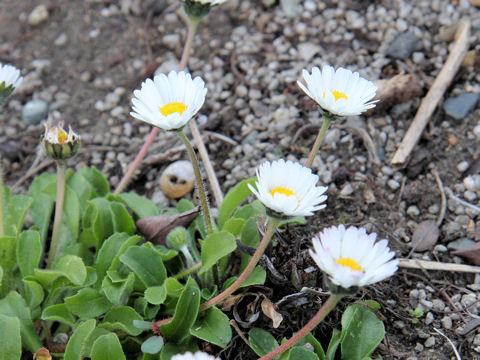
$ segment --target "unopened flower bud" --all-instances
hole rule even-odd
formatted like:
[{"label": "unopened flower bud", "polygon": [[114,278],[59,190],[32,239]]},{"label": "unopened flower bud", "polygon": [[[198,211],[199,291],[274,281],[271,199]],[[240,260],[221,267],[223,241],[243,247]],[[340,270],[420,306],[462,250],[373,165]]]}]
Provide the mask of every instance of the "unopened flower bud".
[{"label": "unopened flower bud", "polygon": [[166,238],[166,242],[168,246],[169,247],[175,250],[181,250],[189,245],[191,240],[190,234],[186,228],[182,227],[177,227],[170,231]]},{"label": "unopened flower bud", "polygon": [[42,140],[42,146],[47,156],[55,160],[65,160],[75,156],[80,146],[80,137],[75,133],[73,131],[69,125],[68,134],[63,128],[61,123],[50,128],[47,122],[45,125],[45,134]]},{"label": "unopened flower bud", "polygon": [[23,78],[20,75],[20,70],[19,70],[13,66],[9,65],[2,65],[0,62],[0,106],[2,105],[8,96],[12,94],[14,90],[18,87]]},{"label": "unopened flower bud", "polygon": [[211,7],[222,3],[227,0],[180,0],[183,2],[185,11],[190,18],[199,20],[200,19],[208,14]]}]

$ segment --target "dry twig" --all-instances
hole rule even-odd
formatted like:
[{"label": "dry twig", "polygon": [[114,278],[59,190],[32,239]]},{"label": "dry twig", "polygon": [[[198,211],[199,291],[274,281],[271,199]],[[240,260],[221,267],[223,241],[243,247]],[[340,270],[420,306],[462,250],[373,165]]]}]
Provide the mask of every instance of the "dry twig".
[{"label": "dry twig", "polygon": [[447,206],[446,196],[444,191],[443,184],[435,167],[431,171],[431,172],[434,176],[437,184],[439,188],[441,197],[441,209],[436,222],[437,226],[440,226],[443,221],[445,214]]},{"label": "dry twig", "polygon": [[470,22],[467,20],[462,20],[459,25],[457,32],[457,39],[449,55],[445,64],[435,80],[421,104],[413,121],[404,137],[391,162],[393,164],[401,167],[406,165],[407,160],[418,141],[433,112],[437,106],[445,91],[451,82],[462,62],[467,52],[469,46],[470,30]]},{"label": "dry twig", "polygon": [[400,261],[398,266],[404,268],[416,269],[433,270],[446,271],[457,272],[476,273],[480,273],[480,267],[462,264],[450,263],[445,263],[432,261],[409,259],[399,259]]}]

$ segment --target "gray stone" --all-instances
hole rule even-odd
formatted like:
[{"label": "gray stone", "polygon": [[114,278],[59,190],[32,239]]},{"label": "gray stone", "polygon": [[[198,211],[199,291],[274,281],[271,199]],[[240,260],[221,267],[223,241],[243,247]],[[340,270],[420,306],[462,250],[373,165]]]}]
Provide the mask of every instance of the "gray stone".
[{"label": "gray stone", "polygon": [[476,242],[470,239],[466,238],[462,238],[448,243],[447,247],[452,250],[467,250],[471,248],[472,246],[476,244]]},{"label": "gray stone", "polygon": [[41,5],[37,5],[28,16],[28,24],[32,26],[36,26],[38,25],[47,19],[49,15],[48,12],[46,5],[42,4]]},{"label": "gray stone", "polygon": [[446,329],[451,329],[452,327],[452,318],[449,316],[445,316],[441,319],[442,327]]},{"label": "gray stone", "polygon": [[426,346],[424,347],[430,348],[434,346],[436,341],[435,342],[435,337],[433,336],[429,336],[431,337],[428,337],[424,344]]},{"label": "gray stone", "polygon": [[36,125],[43,121],[47,119],[48,115],[48,103],[40,99],[30,101],[25,104],[22,110],[22,120],[28,125]]},{"label": "gray stone", "polygon": [[473,109],[474,109],[480,97],[480,93],[463,93],[455,97],[447,99],[444,103],[443,107],[446,113],[450,116],[456,119],[462,119]]},{"label": "gray stone", "polygon": [[386,55],[395,58],[405,59],[409,58],[411,54],[415,51],[419,51],[423,48],[421,40],[412,32],[406,32],[398,35],[394,40],[389,46],[386,52]]}]

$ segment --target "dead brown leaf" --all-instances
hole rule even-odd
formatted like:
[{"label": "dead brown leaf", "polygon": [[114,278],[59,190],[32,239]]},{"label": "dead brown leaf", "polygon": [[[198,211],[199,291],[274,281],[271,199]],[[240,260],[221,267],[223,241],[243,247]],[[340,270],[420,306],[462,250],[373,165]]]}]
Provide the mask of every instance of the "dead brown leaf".
[{"label": "dead brown leaf", "polygon": [[278,328],[278,327],[281,323],[283,320],[283,316],[279,313],[276,311],[275,307],[276,307],[268,298],[264,297],[264,299],[261,304],[262,312],[268,317],[272,320],[272,324],[273,328]]},{"label": "dead brown leaf", "polygon": [[427,220],[420,223],[416,226],[412,239],[412,248],[420,252],[429,250],[433,249],[437,242],[440,234],[440,230],[435,222],[431,220]]},{"label": "dead brown leaf", "polygon": [[166,237],[170,231],[179,226],[187,227],[198,215],[200,211],[200,207],[198,206],[191,210],[177,214],[164,214],[156,216],[144,218],[137,221],[136,224],[137,228],[142,235],[144,235],[147,240],[152,242],[155,244],[165,245]]},{"label": "dead brown leaf", "polygon": [[472,263],[476,265],[480,265],[480,243],[473,245],[470,249],[466,250],[461,250],[453,251],[452,254],[464,257],[471,261]]}]

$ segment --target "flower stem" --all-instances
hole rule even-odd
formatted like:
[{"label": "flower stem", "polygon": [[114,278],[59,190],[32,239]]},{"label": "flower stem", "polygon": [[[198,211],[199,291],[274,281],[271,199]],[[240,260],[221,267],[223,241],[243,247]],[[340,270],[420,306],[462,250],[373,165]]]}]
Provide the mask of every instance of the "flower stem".
[{"label": "flower stem", "polygon": [[305,166],[306,167],[310,168],[319,149],[325,136],[326,132],[330,125],[332,120],[332,116],[329,114],[324,114],[323,117],[323,122],[322,126],[319,131],[316,139],[312,148]]},{"label": "flower stem", "polygon": [[[127,171],[122,178],[120,182],[114,192],[114,194],[118,194],[122,192],[125,188],[135,172],[142,162],[148,151],[155,139],[159,132],[159,128],[153,127],[146,141],[142,147],[134,160],[131,164]],[[188,33],[186,41],[184,47],[178,71],[184,70],[187,64],[194,37],[198,24],[199,20],[190,20],[188,27]]]},{"label": "flower stem", "polygon": [[177,134],[184,144],[187,150],[188,155],[193,166],[198,192],[200,199],[204,220],[206,224],[207,233],[211,234],[213,230],[207,198],[203,181],[201,175],[198,161],[195,153],[189,141],[185,135],[182,130],[176,132]]},{"label": "flower stem", "polygon": [[0,237],[3,237],[5,234],[5,213],[4,215],[5,207],[5,198],[3,184],[3,172],[1,158],[0,159]]},{"label": "flower stem", "polygon": [[252,272],[260,259],[264,253],[269,243],[272,236],[280,221],[280,219],[274,218],[270,218],[270,222],[266,231],[261,241],[252,257],[250,261],[242,273],[232,285],[231,285],[224,291],[215,297],[204,303],[200,306],[200,310],[206,309],[222,301],[240,287],[245,281]]},{"label": "flower stem", "polygon": [[340,294],[332,294],[319,310],[315,316],[300,330],[286,342],[279,347],[273,351],[262,357],[258,360],[269,360],[274,358],[289,349],[305,336],[321,322],[336,305],[340,300],[344,296]]},{"label": "flower stem", "polygon": [[63,161],[57,161],[57,193],[55,213],[52,236],[51,241],[49,253],[47,263],[47,270],[51,267],[55,259],[56,255],[58,242],[59,238],[60,228],[63,211],[64,198],[65,190],[65,181],[66,163]]}]

